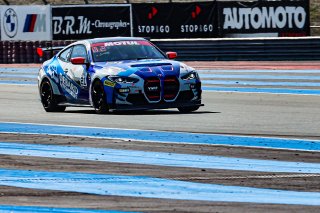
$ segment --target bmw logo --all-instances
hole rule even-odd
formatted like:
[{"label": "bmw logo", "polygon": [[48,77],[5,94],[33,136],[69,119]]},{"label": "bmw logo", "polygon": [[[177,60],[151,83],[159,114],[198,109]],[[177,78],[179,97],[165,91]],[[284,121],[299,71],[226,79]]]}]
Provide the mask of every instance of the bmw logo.
[{"label": "bmw logo", "polygon": [[16,12],[11,8],[10,8],[6,10],[4,14],[3,23],[4,30],[7,36],[11,38],[12,38],[17,34],[18,26],[18,18]]}]

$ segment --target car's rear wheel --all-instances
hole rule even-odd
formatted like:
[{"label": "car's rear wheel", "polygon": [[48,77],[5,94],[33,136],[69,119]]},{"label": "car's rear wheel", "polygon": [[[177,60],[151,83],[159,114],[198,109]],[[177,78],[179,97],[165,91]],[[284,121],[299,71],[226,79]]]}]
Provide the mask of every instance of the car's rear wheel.
[{"label": "car's rear wheel", "polygon": [[98,114],[105,114],[109,112],[109,107],[106,102],[106,96],[102,82],[100,80],[97,80],[93,83],[92,88],[92,93],[91,91],[93,105],[95,110]]},{"label": "car's rear wheel", "polygon": [[193,106],[189,107],[179,107],[178,110],[183,113],[189,113],[197,110],[201,107],[199,106]]},{"label": "car's rear wheel", "polygon": [[53,93],[52,87],[49,81],[50,80],[43,80],[43,81],[40,86],[40,90],[41,100],[43,106],[46,112],[62,112],[67,108],[64,106],[58,106],[57,98],[56,97]]}]

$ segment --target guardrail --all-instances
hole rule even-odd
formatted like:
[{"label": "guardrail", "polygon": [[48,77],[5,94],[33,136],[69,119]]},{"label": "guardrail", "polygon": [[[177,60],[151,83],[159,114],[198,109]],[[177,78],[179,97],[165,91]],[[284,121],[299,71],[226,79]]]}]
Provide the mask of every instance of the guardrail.
[{"label": "guardrail", "polygon": [[[254,61],[263,61],[302,60],[320,60],[320,37],[307,37],[303,38],[275,38],[233,39],[194,39],[190,40],[186,39],[174,39],[152,40],[157,46],[165,52],[168,51],[176,51],[178,54],[178,60],[191,61],[233,61],[237,60]],[[44,58],[39,58],[36,52],[36,47],[46,47],[49,41],[0,41],[0,63],[39,63],[50,58],[50,53],[45,53]],[[65,46],[71,43],[73,41],[53,41],[53,46]]]}]

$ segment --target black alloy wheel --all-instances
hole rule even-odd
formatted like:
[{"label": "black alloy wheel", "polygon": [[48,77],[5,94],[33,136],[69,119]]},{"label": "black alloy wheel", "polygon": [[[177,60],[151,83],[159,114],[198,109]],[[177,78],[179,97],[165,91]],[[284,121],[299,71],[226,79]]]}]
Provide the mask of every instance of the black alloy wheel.
[{"label": "black alloy wheel", "polygon": [[109,107],[106,102],[106,96],[102,82],[99,80],[97,80],[93,83],[92,88],[92,93],[91,91],[93,105],[96,112],[96,113],[101,114],[105,114],[109,112]]},{"label": "black alloy wheel", "polygon": [[49,80],[43,80],[43,81],[40,86],[40,90],[41,100],[43,106],[46,112],[62,112],[67,108],[64,106],[58,106],[57,98],[56,97],[53,93],[53,91],[50,83]]}]

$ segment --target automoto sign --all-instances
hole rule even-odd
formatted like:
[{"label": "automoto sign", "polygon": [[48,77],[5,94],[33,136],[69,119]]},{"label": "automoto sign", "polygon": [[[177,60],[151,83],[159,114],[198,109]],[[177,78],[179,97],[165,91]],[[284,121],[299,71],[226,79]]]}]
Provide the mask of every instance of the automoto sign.
[{"label": "automoto sign", "polygon": [[53,39],[57,40],[72,39],[84,39],[100,37],[123,36],[131,36],[130,4],[119,4],[115,5],[97,5],[57,6],[52,6],[52,27]]},{"label": "automoto sign", "polygon": [[1,39],[4,40],[51,40],[51,32],[50,25],[51,27],[50,18],[50,6],[0,6],[1,28]]},{"label": "automoto sign", "polygon": [[275,33],[279,36],[306,36],[310,34],[309,13],[309,8],[308,1],[268,1],[260,1],[258,2],[219,2],[219,9],[220,21],[219,25],[221,34],[228,37],[228,35],[237,34],[260,33],[271,33]]},{"label": "automoto sign", "polygon": [[198,3],[178,3],[138,4],[133,4],[133,14],[134,32],[134,36],[157,38],[195,38],[216,37],[217,35],[216,9],[216,2],[200,2]]}]

